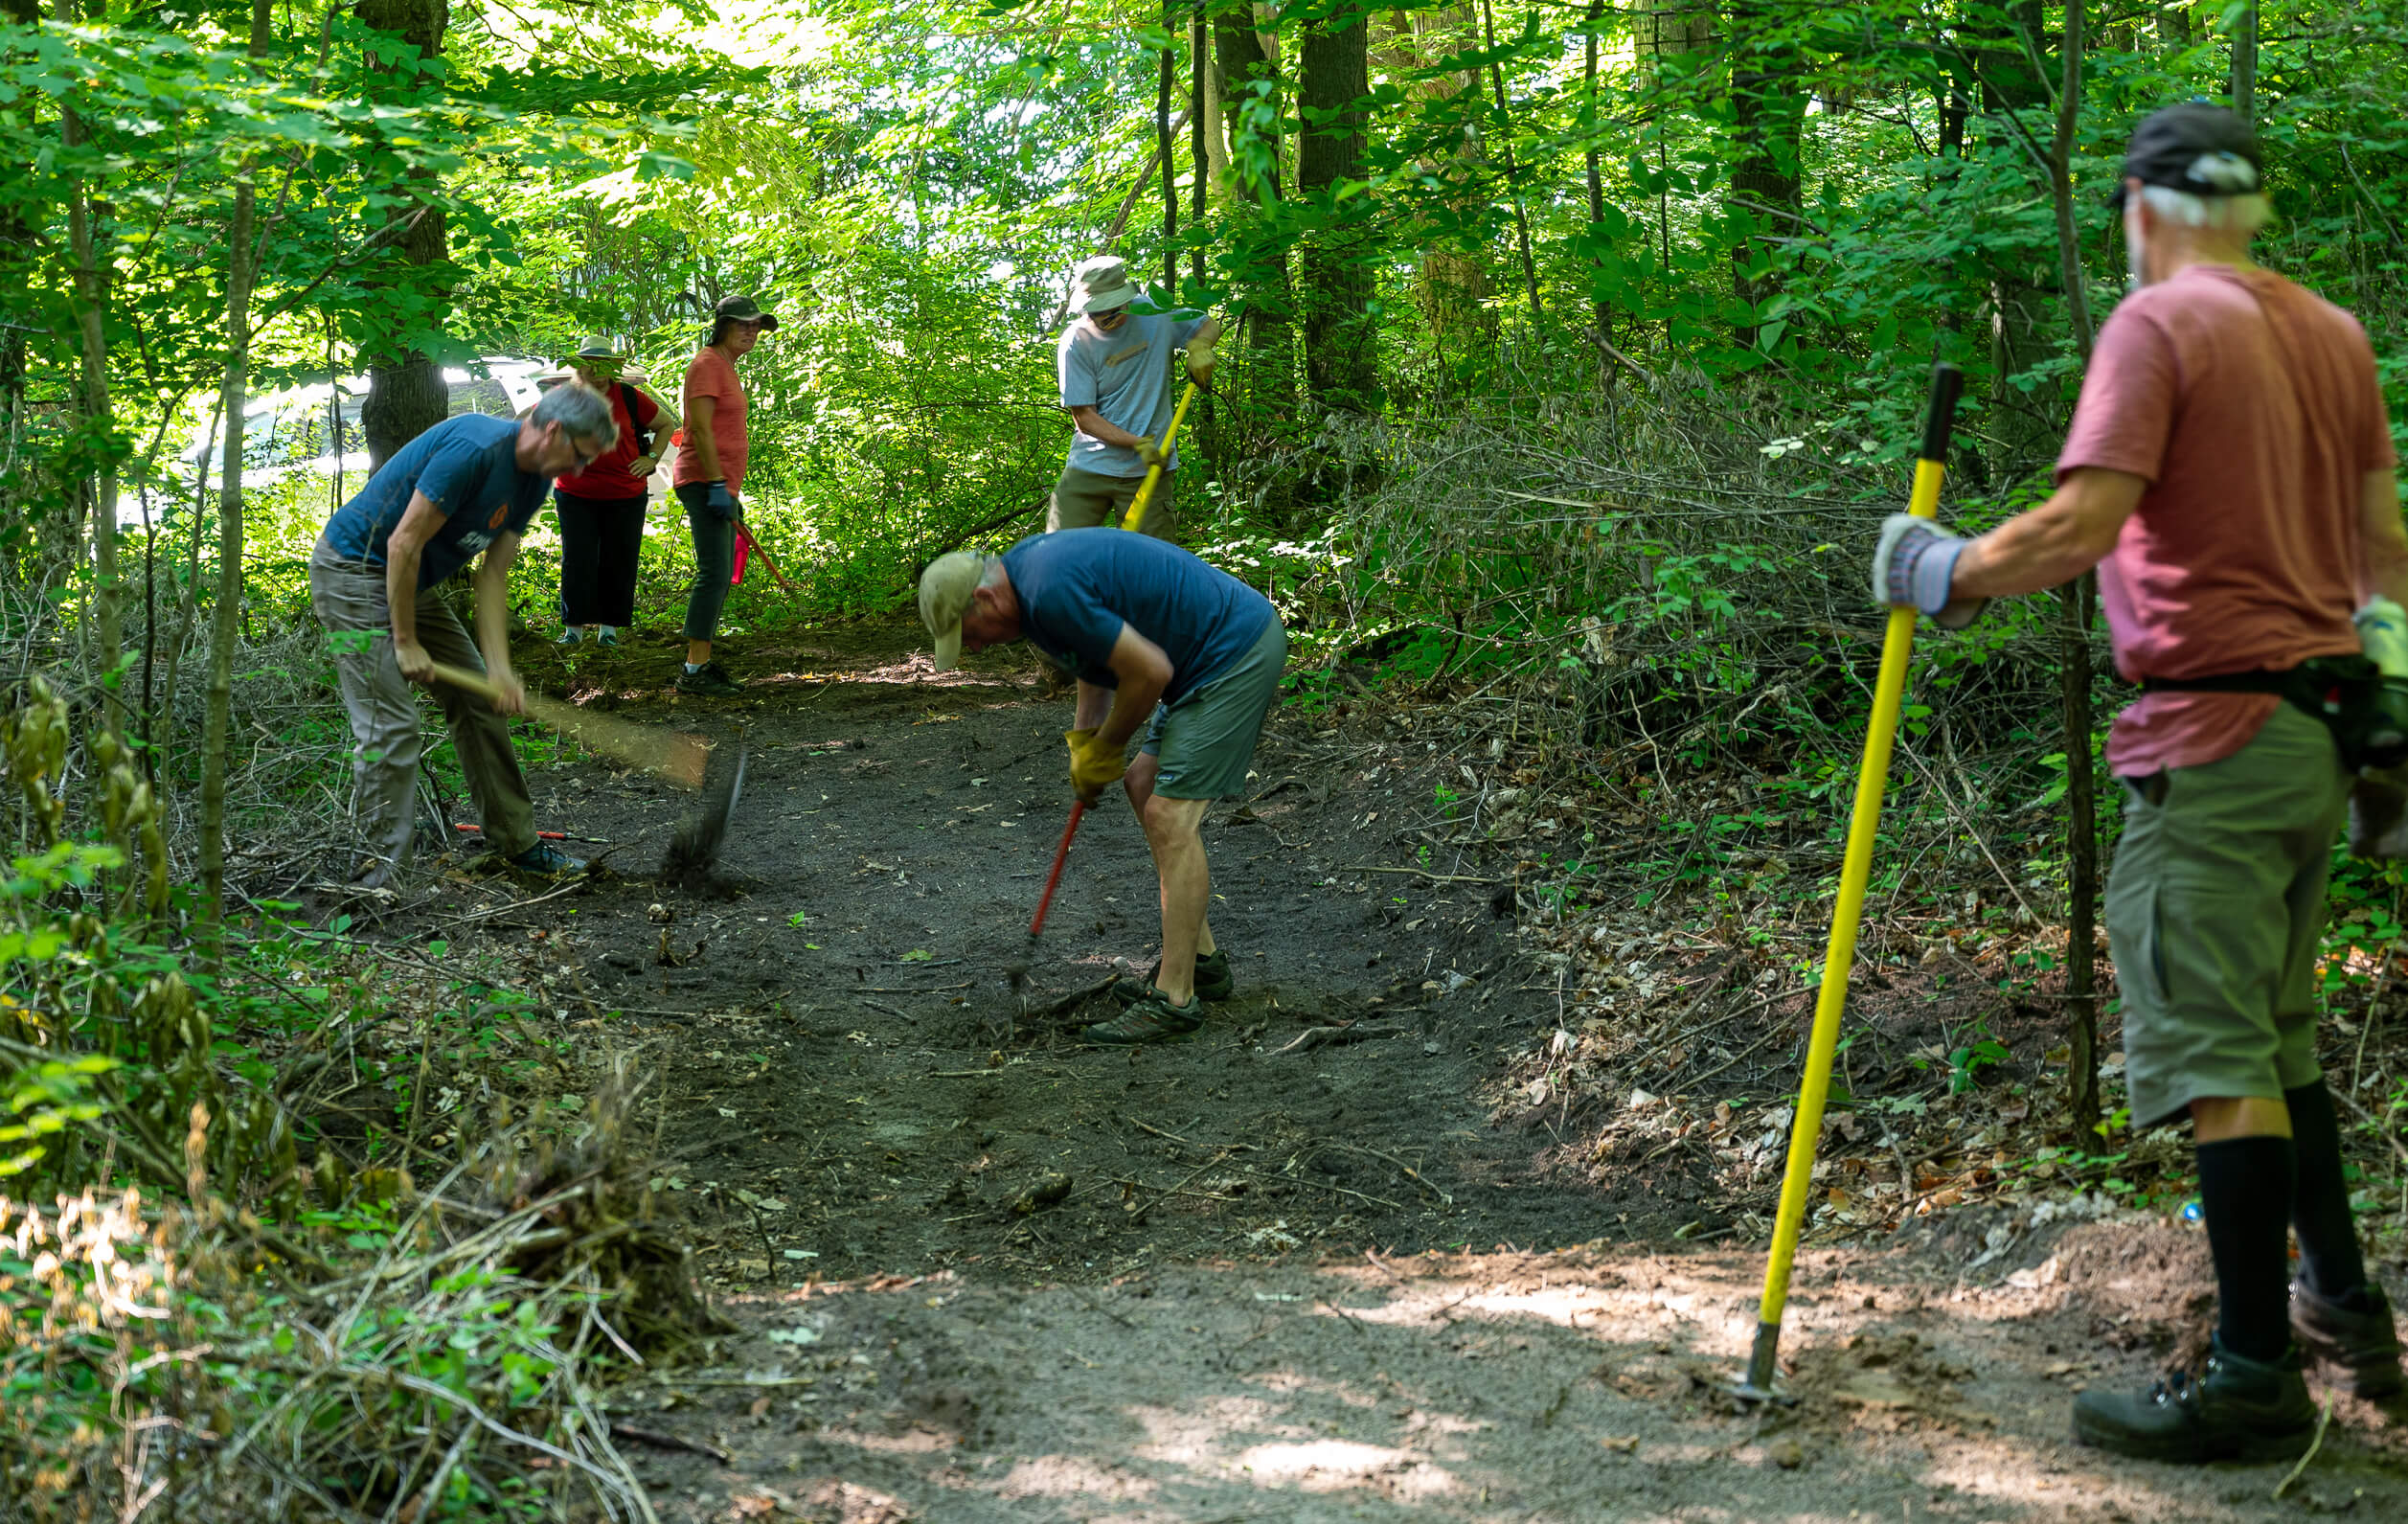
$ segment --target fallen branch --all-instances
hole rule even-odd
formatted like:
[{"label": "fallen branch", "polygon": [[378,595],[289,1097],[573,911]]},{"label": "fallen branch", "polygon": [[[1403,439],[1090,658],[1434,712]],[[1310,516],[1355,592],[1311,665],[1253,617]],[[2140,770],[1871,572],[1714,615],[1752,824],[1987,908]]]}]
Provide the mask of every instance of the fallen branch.
[{"label": "fallen branch", "polygon": [[616,1438],[663,1449],[703,1455],[724,1464],[733,1461],[730,1453],[710,1444],[614,1421],[610,1425],[609,1433]]},{"label": "fallen branch", "polygon": [[1269,1056],[1277,1057],[1292,1053],[1310,1052],[1319,1047],[1341,1045],[1397,1035],[1404,1030],[1403,1025],[1373,1026],[1358,1022],[1309,1028]]}]

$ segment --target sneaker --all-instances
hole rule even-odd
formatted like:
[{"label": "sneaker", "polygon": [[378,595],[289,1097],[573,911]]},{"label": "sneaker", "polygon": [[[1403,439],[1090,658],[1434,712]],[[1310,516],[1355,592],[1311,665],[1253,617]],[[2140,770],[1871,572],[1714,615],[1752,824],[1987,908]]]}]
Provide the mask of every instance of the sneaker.
[{"label": "sneaker", "polygon": [[[1234,979],[1226,949],[1216,949],[1214,953],[1197,957],[1193,972],[1193,998],[1215,1003],[1224,1002],[1234,997]],[[1159,962],[1142,978],[1133,976],[1121,979],[1111,988],[1110,996],[1124,1006],[1133,1005],[1155,994],[1154,982],[1160,971]]]},{"label": "sneaker", "polygon": [[2291,1286],[2290,1325],[2305,1354],[2349,1374],[2351,1393],[2362,1399],[2382,1399],[2397,1393],[2403,1387],[2401,1351],[2391,1308],[2383,1291],[2372,1282],[2339,1299],[2322,1296],[2301,1282]]},{"label": "sneaker", "polygon": [[621,644],[616,626],[601,626],[594,636],[594,643],[599,647],[616,648]]},{"label": "sneaker", "polygon": [[577,626],[569,626],[564,627],[553,643],[557,646],[566,647],[578,645],[583,637],[583,631]]},{"label": "sneaker", "polygon": [[2081,1443],[2135,1458],[2196,1464],[2222,1459],[2267,1461],[2296,1457],[2310,1442],[2318,1412],[2304,1381],[2302,1353],[2296,1344],[2278,1361],[2261,1363],[2227,1352],[2217,1343],[2212,1348],[2200,1376],[2177,1373],[2138,1395],[2114,1394],[2096,1389],[2079,1394],[2074,1405],[2074,1431]]},{"label": "sneaker", "polygon": [[698,670],[688,671],[682,670],[674,685],[679,692],[701,696],[728,696],[741,692],[741,685],[728,675],[715,660],[703,664]]},{"label": "sneaker", "polygon": [[1182,1042],[1193,1038],[1203,1025],[1204,1013],[1201,999],[1191,999],[1184,1007],[1173,1007],[1158,992],[1149,992],[1148,997],[1136,1003],[1116,1019],[1085,1027],[1082,1035],[1088,1042],[1106,1045],[1128,1046],[1159,1042]]},{"label": "sneaker", "polygon": [[539,841],[534,845],[508,860],[509,867],[520,873],[548,877],[564,876],[583,872],[588,865],[585,861],[570,855],[548,842]]}]

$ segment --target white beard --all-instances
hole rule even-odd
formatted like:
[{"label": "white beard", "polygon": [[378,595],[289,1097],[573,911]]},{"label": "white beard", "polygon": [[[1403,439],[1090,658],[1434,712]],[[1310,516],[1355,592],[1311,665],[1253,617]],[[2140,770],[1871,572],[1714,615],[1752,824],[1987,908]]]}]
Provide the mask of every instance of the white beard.
[{"label": "white beard", "polygon": [[2128,193],[2123,213],[2127,255],[2128,291],[2137,292],[2148,284],[2146,272],[2146,248],[2141,226],[2142,218],[2138,193]]}]

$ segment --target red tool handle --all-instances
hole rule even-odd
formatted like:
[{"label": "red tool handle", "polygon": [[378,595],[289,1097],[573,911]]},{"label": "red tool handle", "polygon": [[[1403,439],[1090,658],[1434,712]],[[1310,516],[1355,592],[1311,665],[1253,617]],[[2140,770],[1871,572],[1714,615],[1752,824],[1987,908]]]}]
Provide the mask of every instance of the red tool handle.
[{"label": "red tool handle", "polygon": [[[539,830],[534,833],[542,840],[564,841],[569,839],[565,833],[557,831]],[[455,823],[453,829],[458,831],[467,833],[481,833],[481,828],[475,825],[466,823]]]},{"label": "red tool handle", "polygon": [[1087,806],[1082,802],[1075,802],[1059,843],[1054,864],[1028,933],[1032,939],[1039,936],[1065,865],[1068,851]]}]

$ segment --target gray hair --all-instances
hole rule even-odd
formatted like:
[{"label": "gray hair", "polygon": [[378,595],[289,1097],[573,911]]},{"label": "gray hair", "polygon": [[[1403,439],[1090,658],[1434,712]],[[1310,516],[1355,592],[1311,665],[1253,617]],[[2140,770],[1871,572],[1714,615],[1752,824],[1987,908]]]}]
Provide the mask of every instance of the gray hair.
[{"label": "gray hair", "polygon": [[557,423],[571,439],[592,443],[605,450],[617,443],[618,431],[608,399],[601,393],[576,380],[567,380],[546,392],[532,410],[531,421],[539,427]]},{"label": "gray hair", "polygon": [[2140,193],[2144,204],[2160,218],[2173,225],[2199,230],[2252,235],[2268,221],[2273,214],[2268,197],[2259,193],[2207,197],[2170,187],[2144,185]]}]

